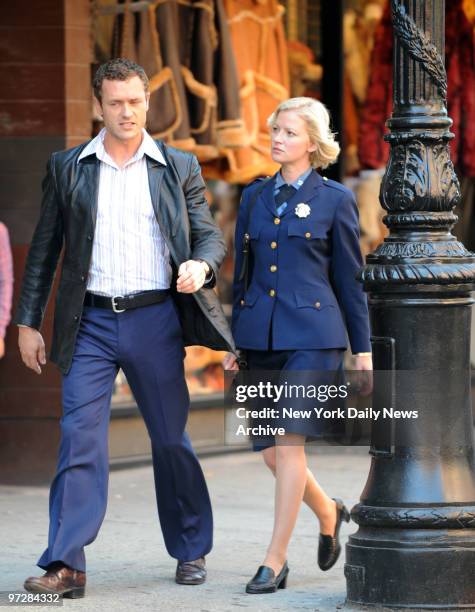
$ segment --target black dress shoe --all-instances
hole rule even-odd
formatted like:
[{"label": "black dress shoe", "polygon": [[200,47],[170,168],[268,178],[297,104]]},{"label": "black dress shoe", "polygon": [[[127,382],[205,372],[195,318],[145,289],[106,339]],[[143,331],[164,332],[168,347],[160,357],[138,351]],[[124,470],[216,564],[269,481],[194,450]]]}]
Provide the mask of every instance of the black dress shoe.
[{"label": "black dress shoe", "polygon": [[264,565],[259,567],[255,575],[250,582],[247,583],[246,592],[250,594],[256,594],[271,593],[275,592],[279,589],[285,589],[287,584],[287,579],[289,571],[287,560],[276,578],[275,573],[270,567]]},{"label": "black dress shoe", "polygon": [[342,521],[350,522],[350,514],[348,510],[340,499],[335,498],[337,514],[334,536],[328,535],[320,534],[319,538],[318,557],[318,566],[324,571],[329,570],[336,562],[341,552],[341,547],[339,541],[339,532]]},{"label": "black dress shoe", "polygon": [[205,582],[207,574],[205,562],[205,558],[203,557],[193,561],[179,561],[177,565],[175,581],[179,584],[186,585],[198,585]]}]

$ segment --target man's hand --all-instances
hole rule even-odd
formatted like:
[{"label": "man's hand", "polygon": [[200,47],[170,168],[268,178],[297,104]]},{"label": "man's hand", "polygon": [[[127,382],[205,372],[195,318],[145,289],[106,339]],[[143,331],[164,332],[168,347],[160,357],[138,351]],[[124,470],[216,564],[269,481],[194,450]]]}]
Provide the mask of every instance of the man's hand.
[{"label": "man's hand", "polygon": [[19,347],[22,359],[25,365],[40,375],[42,371],[40,365],[45,365],[46,363],[45,345],[41,333],[35,329],[28,327],[19,327]]},{"label": "man's hand", "polygon": [[237,361],[237,358],[235,354],[228,352],[230,353],[227,353],[222,362],[222,363],[224,370],[233,371],[238,371],[239,369],[239,365]]},{"label": "man's hand", "polygon": [[193,293],[199,290],[203,285],[210,268],[204,261],[188,260],[180,265],[178,270],[177,289],[178,292],[187,293]]},{"label": "man's hand", "polygon": [[0,359],[4,357],[5,353],[5,343],[4,338],[0,338]]}]

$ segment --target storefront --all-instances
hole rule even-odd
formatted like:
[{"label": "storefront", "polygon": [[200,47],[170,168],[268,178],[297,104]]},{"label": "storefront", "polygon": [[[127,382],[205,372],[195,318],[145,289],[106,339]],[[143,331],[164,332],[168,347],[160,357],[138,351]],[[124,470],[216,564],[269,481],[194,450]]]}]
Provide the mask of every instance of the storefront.
[{"label": "storefront", "polygon": [[[115,56],[132,57],[146,68],[151,79],[151,104],[149,129],[156,137],[197,154],[208,182],[208,197],[212,211],[226,238],[228,254],[220,276],[218,291],[228,316],[231,310],[233,261],[233,230],[242,186],[257,177],[275,172],[276,168],[269,156],[269,138],[265,121],[278,102],[292,95],[309,95],[323,100],[332,111],[334,130],[341,134],[343,153],[340,163],[325,174],[343,181],[356,192],[360,213],[363,252],[369,253],[386,235],[382,219],[384,212],[379,203],[379,188],[389,150],[383,139],[386,119],[391,114],[392,42],[389,3],[385,0],[347,0],[343,3],[325,3],[318,0],[286,0],[283,5],[273,1],[211,0],[202,3],[161,1],[115,2],[98,0],[94,3],[93,22],[95,65]],[[449,91],[449,112],[453,118],[456,136],[452,149],[453,160],[457,162],[465,197],[458,232],[464,242],[473,242],[473,178],[475,174],[475,139],[468,128],[475,117],[474,97],[475,86],[473,62],[473,2],[462,1],[447,4],[447,65],[452,87]],[[221,355],[205,348],[191,347],[187,350],[186,369],[192,400],[220,401],[222,385]],[[123,375],[119,373],[113,405],[133,401]]]},{"label": "storefront", "polygon": [[[3,169],[0,217],[9,226],[14,248],[17,297],[28,244],[37,219],[41,178],[48,155],[54,150],[70,147],[96,134],[101,126],[92,109],[91,75],[100,63],[114,56],[127,56],[143,65],[152,81],[148,131],[174,146],[197,154],[207,182],[210,208],[225,237],[229,252],[221,271],[217,289],[227,316],[231,315],[234,226],[242,187],[258,176],[272,174],[278,169],[269,156],[269,136],[265,121],[278,103],[290,96],[307,95],[319,98],[328,106],[343,149],[339,163],[324,172],[328,177],[343,181],[355,191],[360,211],[363,253],[369,253],[384,237],[383,211],[378,200],[380,180],[390,151],[383,140],[386,119],[391,113],[392,39],[388,0],[284,0],[168,0],[61,0],[38,3],[28,12],[9,4],[3,30],[8,49],[2,64],[5,77],[5,101],[0,130]],[[39,381],[24,370],[17,353],[15,329],[8,330],[7,356],[0,364],[0,381],[3,389],[2,424],[5,442],[0,461],[13,473],[16,455],[21,455],[24,474],[30,473],[32,457],[43,456],[47,471],[51,472],[57,434],[51,427],[60,415],[60,382],[56,372]],[[475,0],[447,2],[446,61],[449,85],[449,115],[454,119],[452,151],[464,194],[459,213],[461,220],[455,230],[468,248],[475,248],[474,216],[475,138],[475,59],[474,46]],[[190,421],[192,438],[203,448],[222,446],[222,354],[200,347],[188,347],[185,365],[192,406]],[[148,451],[146,435],[124,374],[120,372],[115,383],[112,410],[112,458],[144,457]],[[51,304],[44,323],[47,340],[51,331]]]}]

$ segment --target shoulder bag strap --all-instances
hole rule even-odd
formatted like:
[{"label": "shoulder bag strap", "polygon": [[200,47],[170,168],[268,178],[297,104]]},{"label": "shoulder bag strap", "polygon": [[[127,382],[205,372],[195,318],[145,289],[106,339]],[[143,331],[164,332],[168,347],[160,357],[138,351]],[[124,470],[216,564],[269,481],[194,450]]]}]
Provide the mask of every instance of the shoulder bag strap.
[{"label": "shoulder bag strap", "polygon": [[261,183],[251,196],[247,211],[245,230],[243,237],[243,243],[242,247],[243,259],[241,270],[240,269],[239,281],[244,281],[243,286],[244,293],[246,292],[250,282],[249,274],[250,264],[250,243],[249,226],[252,212],[258,197],[264,188],[273,177],[269,177],[261,182]]}]

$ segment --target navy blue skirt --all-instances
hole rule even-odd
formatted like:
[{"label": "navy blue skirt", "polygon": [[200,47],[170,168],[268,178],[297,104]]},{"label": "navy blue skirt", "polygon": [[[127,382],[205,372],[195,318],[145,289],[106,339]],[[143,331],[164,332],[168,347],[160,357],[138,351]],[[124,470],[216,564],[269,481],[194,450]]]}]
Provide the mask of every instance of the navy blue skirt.
[{"label": "navy blue skirt", "polygon": [[[316,349],[312,350],[269,350],[265,351],[247,350],[248,369],[253,372],[264,370],[274,374],[274,381],[278,372],[281,372],[281,382],[304,384],[316,386],[328,384],[337,385],[342,384],[344,377],[343,362],[344,350],[338,349]],[[326,432],[334,429],[334,424],[327,419],[318,418],[313,411],[314,407],[330,408],[330,404],[320,402],[316,399],[282,399],[276,406],[279,416],[268,423],[274,427],[283,427],[286,433],[298,434],[303,436],[307,439],[318,439],[324,437]],[[259,451],[275,445],[275,437],[260,436],[253,439],[253,450]],[[312,417],[299,418],[294,416],[285,419],[282,415],[284,406],[299,410],[312,409]],[[295,372],[296,376],[286,374],[286,372]]]}]

